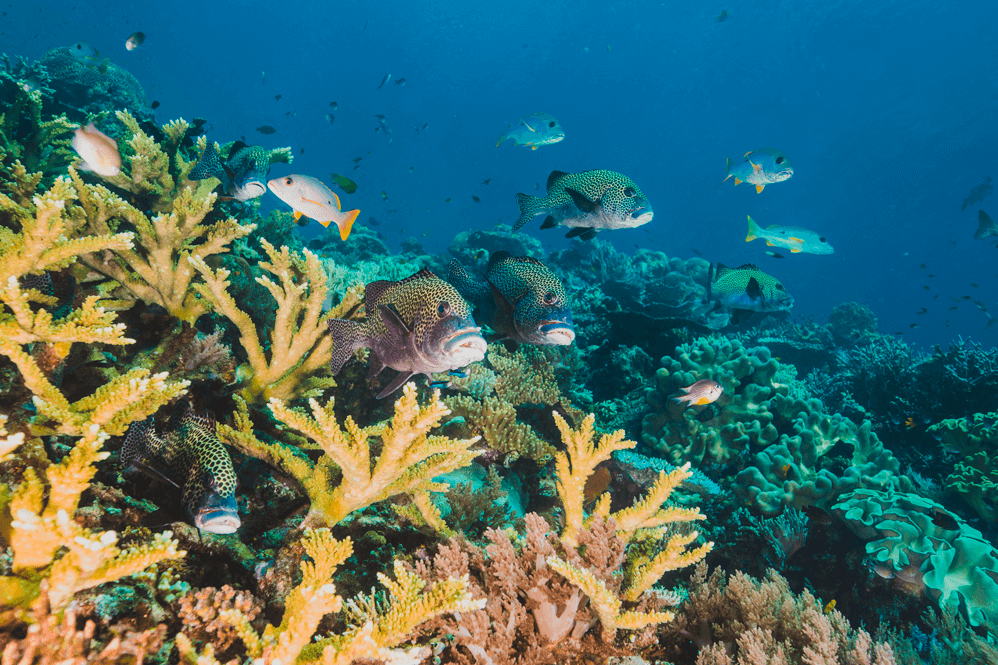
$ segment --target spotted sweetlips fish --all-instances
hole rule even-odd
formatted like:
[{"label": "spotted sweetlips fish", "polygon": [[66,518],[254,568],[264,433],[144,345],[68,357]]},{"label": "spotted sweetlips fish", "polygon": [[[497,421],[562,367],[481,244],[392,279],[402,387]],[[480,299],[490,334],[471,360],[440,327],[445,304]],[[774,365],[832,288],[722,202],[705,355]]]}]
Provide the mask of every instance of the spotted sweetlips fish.
[{"label": "spotted sweetlips fish", "polygon": [[120,453],[121,464],[135,468],[156,479],[161,480],[182,490],[182,503],[186,512],[198,528],[211,533],[233,534],[241,525],[235,496],[236,474],[230,457],[225,447],[217,437],[214,421],[210,417],[196,415],[188,404],[180,417],[172,419],[163,437],[156,433],[152,416],[131,425]]},{"label": "spotted sweetlips fish", "polygon": [[757,193],[761,193],[767,185],[787,180],[793,176],[794,171],[788,158],[782,151],[774,148],[768,148],[745,153],[743,163],[736,163],[728,157],[726,176],[722,183],[733,177],[735,185],[745,182],[755,185]]},{"label": "spotted sweetlips fish", "polygon": [[379,400],[393,393],[415,374],[425,374],[431,382],[431,374],[456,370],[483,359],[488,346],[472,316],[471,307],[453,286],[425,268],[400,281],[379,280],[366,285],[364,299],[367,316],[365,323],[331,318],[328,323],[334,346],[330,366],[332,373],[337,374],[357,349],[370,348],[372,352],[367,378],[370,382],[387,366],[400,372],[377,396]]},{"label": "spotted sweetlips fish", "polygon": [[593,170],[574,174],[553,170],[547,181],[547,196],[540,198],[521,193],[515,196],[521,214],[513,226],[517,231],[536,215],[547,214],[541,229],[563,226],[572,228],[565,237],[579,237],[584,240],[592,239],[601,230],[606,230],[638,227],[651,221],[653,217],[651,204],[634,182],[625,175],[605,170]]},{"label": "spotted sweetlips fish", "polygon": [[508,340],[511,346],[521,343],[540,345],[570,345],[575,338],[571,312],[563,285],[550,269],[537,259],[526,256],[515,257],[503,250],[492,254],[486,268],[484,282],[476,280],[454,259],[450,265],[448,279],[466,300],[473,304],[480,316],[479,321],[484,322],[497,333],[489,341]]},{"label": "spotted sweetlips fish", "polygon": [[223,163],[213,141],[209,141],[201,157],[187,177],[191,180],[201,180],[214,177],[221,181],[224,196],[239,201],[246,201],[263,195],[266,191],[265,179],[270,169],[270,156],[268,151],[260,146],[249,146],[238,140],[230,147],[228,160]]},{"label": "spotted sweetlips fish", "polygon": [[707,296],[708,300],[717,300],[721,305],[729,308],[762,312],[788,310],[793,306],[794,300],[780,281],[751,264],[745,264],[736,268],[731,268],[719,263],[709,268]]}]

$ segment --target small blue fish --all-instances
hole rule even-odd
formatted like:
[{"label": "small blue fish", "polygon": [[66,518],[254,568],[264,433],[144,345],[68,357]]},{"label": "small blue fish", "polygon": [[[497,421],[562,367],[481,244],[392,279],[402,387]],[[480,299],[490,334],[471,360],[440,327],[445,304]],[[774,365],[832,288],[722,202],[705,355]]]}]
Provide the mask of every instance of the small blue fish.
[{"label": "small blue fish", "polygon": [[755,185],[757,193],[761,193],[766,185],[784,181],[792,177],[794,172],[789,160],[783,152],[774,148],[768,148],[744,154],[744,163],[738,164],[727,158],[727,175],[721,184],[730,178],[734,177],[735,186],[744,181]]}]

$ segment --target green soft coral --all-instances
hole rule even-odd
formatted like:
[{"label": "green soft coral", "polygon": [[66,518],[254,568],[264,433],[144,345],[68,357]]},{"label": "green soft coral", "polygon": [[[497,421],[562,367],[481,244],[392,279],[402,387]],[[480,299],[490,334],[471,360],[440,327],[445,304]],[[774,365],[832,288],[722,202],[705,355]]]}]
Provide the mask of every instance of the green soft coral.
[{"label": "green soft coral", "polygon": [[994,451],[998,449],[998,412],[990,413],[976,413],[967,418],[947,419],[929,427],[927,431],[938,439],[946,449],[958,452],[967,456],[986,450]]}]

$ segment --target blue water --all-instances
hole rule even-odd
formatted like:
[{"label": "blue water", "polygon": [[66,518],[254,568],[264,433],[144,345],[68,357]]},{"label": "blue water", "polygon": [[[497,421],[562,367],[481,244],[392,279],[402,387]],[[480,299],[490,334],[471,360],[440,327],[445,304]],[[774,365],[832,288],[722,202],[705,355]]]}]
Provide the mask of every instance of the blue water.
[{"label": "blue water", "polygon": [[[712,3],[588,2],[252,3],[89,3],[67,2],[1,3],[0,51],[36,58],[51,48],[86,39],[140,79],[151,99],[161,101],[157,120],[208,118],[210,139],[294,147],[295,163],[271,173],[347,174],[361,186],[343,205],[362,208],[360,223],[374,215],[394,246],[414,235],[432,252],[443,251],[456,232],[515,220],[514,194],[544,183],[550,170],[612,169],[633,177],[654,205],[655,220],[644,228],[600,234],[625,252],[642,246],[686,258],[697,252],[729,266],[753,261],[780,279],[796,299],[793,315],[823,322],[834,305],[851,299],[869,305],[880,318],[882,332],[902,332],[905,340],[925,347],[964,335],[994,346],[998,326],[982,332],[985,316],[965,300],[952,312],[950,297],[973,296],[998,314],[997,251],[992,242],[973,240],[979,206],[998,218],[998,197],[961,211],[962,199],[986,176],[997,176],[995,124],[998,5],[978,2],[722,2]],[[795,167],[794,178],[757,194],[748,186],[721,186],[726,158],[771,145],[788,153]],[[761,223],[805,226],[826,235],[837,251],[833,256],[796,255],[781,261],[766,256],[762,242],[744,243],[747,214]],[[510,121],[539,110],[554,114],[566,130],[566,141],[534,151],[495,142]],[[523,229],[555,249],[566,244],[559,231],[539,231],[539,218]],[[148,35],[143,47],[129,53],[124,40],[137,29]],[[385,114],[394,134],[375,133],[375,114]],[[387,72],[407,83],[375,90]],[[333,100],[339,104],[333,126],[324,119]],[[278,130],[266,137],[253,130],[266,123]],[[264,206],[283,207],[268,193]],[[714,18],[722,9],[730,12],[725,23]]]}]

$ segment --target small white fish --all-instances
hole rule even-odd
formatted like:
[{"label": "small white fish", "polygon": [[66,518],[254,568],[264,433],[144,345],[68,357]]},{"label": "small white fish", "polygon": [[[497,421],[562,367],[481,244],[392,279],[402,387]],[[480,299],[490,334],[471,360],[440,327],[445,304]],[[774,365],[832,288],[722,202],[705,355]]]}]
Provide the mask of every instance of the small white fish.
[{"label": "small white fish", "polygon": [[303,215],[316,221],[328,228],[330,222],[335,222],[339,229],[342,240],[346,240],[350,233],[352,225],[360,213],[360,209],[341,212],[340,201],[336,194],[315,177],[293,174],[268,181],[268,188],[281,200],[292,207],[296,221]]},{"label": "small white fish", "polygon": [[677,397],[671,398],[677,403],[688,402],[690,405],[699,406],[710,404],[717,400],[723,394],[723,387],[718,383],[709,379],[702,379],[687,387],[679,388],[687,394]]},{"label": "small white fish", "polygon": [[96,127],[91,123],[84,127],[76,128],[72,142],[73,148],[84,161],[83,169],[93,172],[105,178],[120,174],[121,160],[116,141],[96,129]]}]

